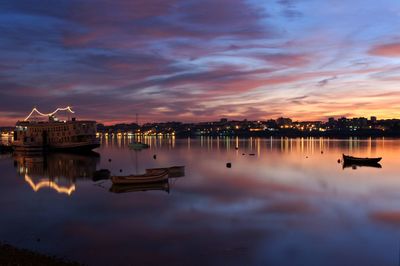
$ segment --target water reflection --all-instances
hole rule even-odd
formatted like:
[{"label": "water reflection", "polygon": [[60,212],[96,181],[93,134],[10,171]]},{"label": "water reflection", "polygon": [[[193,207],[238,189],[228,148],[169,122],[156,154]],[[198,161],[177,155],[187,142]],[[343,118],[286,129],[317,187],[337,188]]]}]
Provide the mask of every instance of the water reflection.
[{"label": "water reflection", "polygon": [[[0,192],[7,204],[1,204],[0,238],[13,244],[63,256],[92,265],[163,265],[167,260],[170,265],[395,265],[398,261],[398,246],[400,222],[400,180],[398,176],[400,141],[384,139],[357,139],[339,140],[314,138],[274,139],[207,138],[177,140],[160,138],[147,138],[143,141],[151,144],[151,148],[136,153],[125,146],[131,141],[128,137],[114,138],[109,137],[97,151],[101,154],[97,169],[109,169],[112,175],[118,174],[143,173],[148,169],[185,164],[185,178],[172,178],[166,183],[121,188],[112,186],[109,180],[97,181],[105,186],[102,190],[91,181],[79,183],[72,197],[57,197],[56,193],[42,193],[40,197],[26,191],[21,184],[23,179],[16,179],[10,172],[14,172],[11,159],[4,159],[0,167],[6,177],[0,180]],[[338,161],[343,153],[363,157],[383,156],[383,168],[361,167],[355,171],[344,171]],[[18,242],[17,234],[26,234],[32,232],[46,240],[39,244],[34,241]],[[226,168],[226,162],[232,162],[232,168]]]},{"label": "water reflection", "polygon": [[[306,154],[313,154],[340,148],[348,154],[375,154],[377,150],[384,148],[385,144],[385,138],[360,138],[352,137],[345,139],[336,139],[307,137],[291,138],[284,137],[278,138],[257,138],[221,137],[212,137],[202,136],[197,139],[187,138],[184,142],[187,150],[199,148],[211,151],[250,150],[259,157],[262,152],[267,150],[288,153],[298,152]],[[177,141],[175,137],[149,136],[140,137],[123,135],[119,136],[102,137],[102,145],[108,148],[126,149],[128,143],[135,141],[142,142],[150,145],[151,149],[161,149],[166,148],[170,150],[175,148]],[[178,144],[183,145],[182,140],[180,139]],[[391,141],[389,138],[386,142]]]},{"label": "water reflection", "polygon": [[382,168],[382,165],[379,163],[348,163],[344,162],[342,166],[343,169],[348,168],[357,169],[359,167],[365,167],[378,168]]},{"label": "water reflection", "polygon": [[117,193],[139,192],[142,191],[164,191],[168,193],[169,193],[170,189],[170,186],[168,178],[167,180],[161,182],[149,183],[137,184],[119,185],[113,184],[110,189],[110,192]]},{"label": "water reflection", "polygon": [[44,188],[49,188],[61,194],[71,195],[76,189],[76,179],[91,179],[98,163],[100,158],[99,154],[95,152],[83,154],[59,153],[37,154],[28,154],[16,153],[13,155],[14,165],[19,175],[24,178],[25,182],[36,192]]}]

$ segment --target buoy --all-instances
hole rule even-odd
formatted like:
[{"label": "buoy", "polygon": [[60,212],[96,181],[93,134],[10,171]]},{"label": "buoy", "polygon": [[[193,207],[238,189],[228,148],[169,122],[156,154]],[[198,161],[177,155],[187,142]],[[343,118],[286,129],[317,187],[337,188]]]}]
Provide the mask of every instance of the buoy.
[{"label": "buoy", "polygon": [[109,159],[107,160],[110,162],[113,160]]},{"label": "buoy", "polygon": [[357,169],[357,166],[356,165],[352,165],[352,169],[355,170]]},{"label": "buoy", "polygon": [[156,159],[157,157],[157,155],[155,153],[153,156],[153,159]]},{"label": "buoy", "polygon": [[235,149],[238,150],[240,148],[236,146]]},{"label": "buoy", "polygon": [[339,159],[336,161],[339,163],[342,161]]},{"label": "buoy", "polygon": [[122,169],[120,169],[119,172],[122,172]]},{"label": "buoy", "polygon": [[231,168],[231,163],[227,163],[226,166],[227,168]]},{"label": "buoy", "polygon": [[245,155],[245,153],[242,153],[242,155]]},{"label": "buoy", "polygon": [[308,156],[305,157],[308,158]]},{"label": "buoy", "polygon": [[255,156],[255,154],[254,153],[250,153],[249,156]]},{"label": "buoy", "polygon": [[325,152],[321,151],[321,155],[322,154]]}]

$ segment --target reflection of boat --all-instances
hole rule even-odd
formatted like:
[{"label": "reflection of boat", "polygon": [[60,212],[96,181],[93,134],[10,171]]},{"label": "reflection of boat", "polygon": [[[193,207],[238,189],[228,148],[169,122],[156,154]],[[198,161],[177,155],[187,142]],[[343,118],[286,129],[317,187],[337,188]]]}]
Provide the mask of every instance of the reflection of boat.
[{"label": "reflection of boat", "polygon": [[11,145],[6,145],[0,144],[0,154],[3,153],[9,153],[13,151],[13,149]]},{"label": "reflection of boat", "polygon": [[154,168],[146,169],[146,174],[150,174],[161,171],[168,171],[168,177],[171,178],[177,177],[181,177],[185,176],[185,166],[171,166],[173,167],[159,168]]},{"label": "reflection of boat", "polygon": [[168,179],[168,171],[163,170],[163,171],[154,172],[150,174],[137,175],[119,176],[113,176],[111,177],[113,184],[132,184],[149,183],[160,182]]},{"label": "reflection of boat", "polygon": [[29,184],[32,189],[36,192],[44,188],[49,188],[64,194],[70,195],[76,190],[76,180],[79,178],[92,178],[93,174],[96,170],[96,166],[99,160],[99,153],[91,152],[86,154],[51,153],[43,154],[29,154],[13,153],[14,164],[19,175],[23,177],[25,181]]},{"label": "reflection of boat", "polygon": [[33,181],[31,177],[27,174],[25,174],[25,181],[30,185],[32,189],[36,192],[43,188],[50,188],[56,191],[61,194],[65,193],[63,194],[71,195],[75,190],[76,189],[75,184],[65,185],[60,185],[58,184],[54,181],[46,179],[41,179],[36,183]]},{"label": "reflection of boat", "polygon": [[356,169],[358,167],[369,167],[378,168],[382,168],[381,164],[377,163],[348,163],[344,162],[343,165],[343,169],[346,168],[351,168]]},{"label": "reflection of boat", "polygon": [[165,191],[169,193],[169,184],[168,180],[163,180],[165,181],[150,183],[127,184],[121,185],[113,184],[110,189],[110,192],[117,193],[135,192],[144,191],[153,191],[158,190]]},{"label": "reflection of boat", "polygon": [[93,173],[93,177],[92,179],[93,181],[97,181],[107,179],[111,178],[110,177],[110,171],[107,169],[102,169],[98,170]]},{"label": "reflection of boat", "polygon": [[371,164],[376,164],[382,159],[381,157],[373,158],[364,158],[349,156],[347,156],[343,154],[343,160],[345,164],[364,164],[362,165]]},{"label": "reflection of boat", "polygon": [[149,148],[150,146],[148,144],[140,142],[131,142],[133,143],[129,143],[128,146],[129,148],[137,150]]}]

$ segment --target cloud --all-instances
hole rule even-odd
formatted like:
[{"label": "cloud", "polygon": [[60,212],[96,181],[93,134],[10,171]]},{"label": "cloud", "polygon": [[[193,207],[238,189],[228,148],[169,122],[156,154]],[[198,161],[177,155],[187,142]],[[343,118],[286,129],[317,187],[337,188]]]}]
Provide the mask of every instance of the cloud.
[{"label": "cloud", "polygon": [[331,81],[337,79],[337,76],[332,76],[334,77],[324,79],[319,81],[317,85],[321,87],[325,86],[326,85]]},{"label": "cloud", "polygon": [[400,43],[395,42],[395,43],[382,44],[374,46],[369,50],[369,54],[377,56],[390,57],[400,57]]},{"label": "cloud", "polygon": [[278,0],[277,2],[283,9],[281,13],[284,17],[291,19],[293,19],[298,18],[303,16],[303,13],[299,11],[296,9],[296,5],[298,1],[294,0]]},{"label": "cloud", "polygon": [[271,27],[265,27],[260,21],[268,15],[242,0],[228,1],[224,0],[218,1],[184,1],[180,0],[170,1],[161,0],[153,1],[118,1],[102,0],[94,5],[87,1],[78,2],[71,9],[75,11],[66,19],[81,26],[81,28],[67,30],[64,36],[64,44],[69,47],[86,47],[90,45],[100,47],[123,47],[127,48],[138,45],[138,43],[162,39],[167,40],[171,38],[190,38],[207,40],[225,37],[240,38],[245,37],[249,38],[264,37],[271,35],[273,31]]},{"label": "cloud", "polygon": [[[313,3],[312,8],[321,12],[308,12],[312,4],[305,1],[279,0],[267,5],[264,1],[226,0],[212,1],[179,0],[131,1],[125,0],[111,1],[71,0],[49,1],[36,5],[27,0],[15,1],[8,0],[0,2],[0,112],[13,116],[0,116],[0,124],[15,120],[15,115],[25,116],[32,106],[50,110],[60,105],[74,105],[81,116],[107,122],[129,120],[140,109],[144,120],[153,121],[180,119],[187,121],[216,119],[222,114],[232,117],[254,119],[283,115],[299,119],[316,119],[346,108],[339,112],[363,115],[369,110],[392,116],[400,111],[397,105],[383,104],[392,101],[386,97],[378,97],[374,103],[366,103],[366,98],[357,97],[352,104],[343,99],[362,90],[364,95],[374,95],[374,88],[379,87],[383,93],[395,93],[398,69],[381,57],[398,56],[398,44],[394,42],[375,46],[368,51],[364,37],[377,38],[376,33],[365,27],[364,21],[351,21],[357,29],[363,28],[366,33],[354,34],[355,30],[345,28],[337,24],[338,16],[335,10],[327,10],[323,4]],[[328,91],[326,85],[335,79],[335,90]],[[395,32],[389,30],[381,33],[391,37]],[[302,12],[301,19],[290,20],[298,15]],[[367,64],[354,64],[354,62],[367,62]],[[366,7],[371,12],[377,10]]]},{"label": "cloud", "polygon": [[309,55],[303,54],[293,54],[278,53],[274,54],[270,54],[262,56],[260,57],[263,59],[274,64],[275,65],[281,65],[293,67],[305,66],[306,65],[311,61],[311,57]]}]

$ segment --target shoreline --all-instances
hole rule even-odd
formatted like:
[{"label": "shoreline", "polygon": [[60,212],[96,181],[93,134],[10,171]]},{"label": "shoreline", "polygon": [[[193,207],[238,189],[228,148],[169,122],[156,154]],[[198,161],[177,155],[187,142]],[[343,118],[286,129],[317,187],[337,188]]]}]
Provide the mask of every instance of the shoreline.
[{"label": "shoreline", "polygon": [[48,255],[35,251],[27,249],[18,248],[9,244],[0,242],[0,265],[46,265],[75,266],[83,265],[83,264],[54,256]]}]

